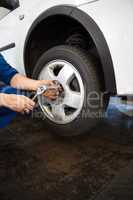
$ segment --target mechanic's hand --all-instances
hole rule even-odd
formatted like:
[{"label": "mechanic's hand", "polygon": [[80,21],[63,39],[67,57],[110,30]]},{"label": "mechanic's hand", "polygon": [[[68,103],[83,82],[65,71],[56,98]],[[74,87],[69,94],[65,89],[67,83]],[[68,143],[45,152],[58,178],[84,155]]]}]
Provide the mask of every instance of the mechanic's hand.
[{"label": "mechanic's hand", "polygon": [[58,89],[51,89],[47,90],[44,94],[44,96],[53,101],[57,99],[59,95],[59,93]]},{"label": "mechanic's hand", "polygon": [[55,81],[51,80],[37,80],[36,83],[36,89],[37,89],[42,86],[44,85],[51,86],[55,86]]},{"label": "mechanic's hand", "polygon": [[28,97],[20,95],[10,94],[3,94],[1,100],[2,100],[2,104],[3,106],[8,108],[14,111],[21,113],[25,112],[28,113],[33,110],[34,106],[35,106],[35,102],[28,98]]},{"label": "mechanic's hand", "polygon": [[[57,99],[59,95],[62,90],[62,88],[58,86],[57,87],[57,82],[56,81],[46,80],[40,80],[38,81],[39,87],[43,85],[48,85],[46,86],[52,87],[44,93],[44,96],[53,101]],[[56,89],[53,89],[54,88]]]}]

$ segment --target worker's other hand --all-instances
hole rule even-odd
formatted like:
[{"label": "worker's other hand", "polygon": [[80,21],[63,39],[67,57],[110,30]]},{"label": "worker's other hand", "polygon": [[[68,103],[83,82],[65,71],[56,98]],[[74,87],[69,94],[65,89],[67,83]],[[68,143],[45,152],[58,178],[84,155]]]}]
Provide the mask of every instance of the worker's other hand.
[{"label": "worker's other hand", "polygon": [[35,106],[35,102],[28,98],[28,97],[20,95],[10,94],[3,94],[2,97],[2,106],[6,107],[16,112],[22,113],[24,112],[28,113],[33,110],[34,106]]}]

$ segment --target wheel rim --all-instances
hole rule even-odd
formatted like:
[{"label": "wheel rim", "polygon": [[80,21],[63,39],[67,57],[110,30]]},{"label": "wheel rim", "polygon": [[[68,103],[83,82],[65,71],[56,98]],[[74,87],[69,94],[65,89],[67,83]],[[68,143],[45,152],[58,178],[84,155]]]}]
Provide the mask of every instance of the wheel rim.
[{"label": "wheel rim", "polygon": [[56,80],[60,82],[64,90],[64,96],[59,98],[58,101],[52,102],[48,102],[48,100],[46,105],[46,99],[43,98],[45,97],[39,98],[39,104],[45,116],[53,122],[59,124],[66,124],[71,122],[77,118],[81,111],[83,106],[85,92],[83,82],[81,77],[79,73],[75,67],[70,63],[64,60],[53,60],[43,67],[43,68],[39,75],[39,79],[42,80]]}]

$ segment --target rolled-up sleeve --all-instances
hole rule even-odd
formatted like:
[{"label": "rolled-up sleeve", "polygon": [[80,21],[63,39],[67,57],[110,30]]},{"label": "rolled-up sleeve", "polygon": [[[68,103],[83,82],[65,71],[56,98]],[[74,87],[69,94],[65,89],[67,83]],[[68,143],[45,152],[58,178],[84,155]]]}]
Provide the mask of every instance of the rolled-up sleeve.
[{"label": "rolled-up sleeve", "polygon": [[18,71],[10,66],[5,60],[3,56],[0,54],[0,81],[4,82],[5,84],[9,85],[11,80],[14,76],[15,75],[19,72]]}]

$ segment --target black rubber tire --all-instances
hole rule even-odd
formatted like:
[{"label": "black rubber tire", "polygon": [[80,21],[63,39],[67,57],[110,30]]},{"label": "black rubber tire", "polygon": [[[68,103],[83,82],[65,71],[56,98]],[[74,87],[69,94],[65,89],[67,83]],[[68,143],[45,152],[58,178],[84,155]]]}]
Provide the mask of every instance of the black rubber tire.
[{"label": "black rubber tire", "polygon": [[[65,45],[63,46],[57,46],[49,50],[42,55],[39,59],[35,67],[33,74],[33,78],[37,79],[43,67],[49,62],[53,60],[60,59],[65,60],[73,64],[79,72],[82,78],[84,84],[86,96],[89,92],[96,91],[100,96],[101,94],[101,84],[100,77],[98,76],[96,63],[94,58],[90,55],[90,56],[83,50],[78,47],[74,47]],[[56,124],[48,119],[43,120],[44,126],[46,129],[47,127],[49,131],[53,133],[56,133],[62,136],[70,136],[82,134],[88,132],[97,124],[99,120],[99,116],[94,117],[94,115],[101,115],[104,111],[106,106],[105,104],[102,108],[101,104],[101,100],[97,100],[97,102],[91,102],[92,104],[97,103],[97,108],[95,109],[90,108],[86,102],[86,97],[85,100],[83,108],[80,114],[75,120],[68,124],[62,125],[60,125]],[[91,116],[85,116],[85,114],[89,109],[89,115],[91,112]]]}]

